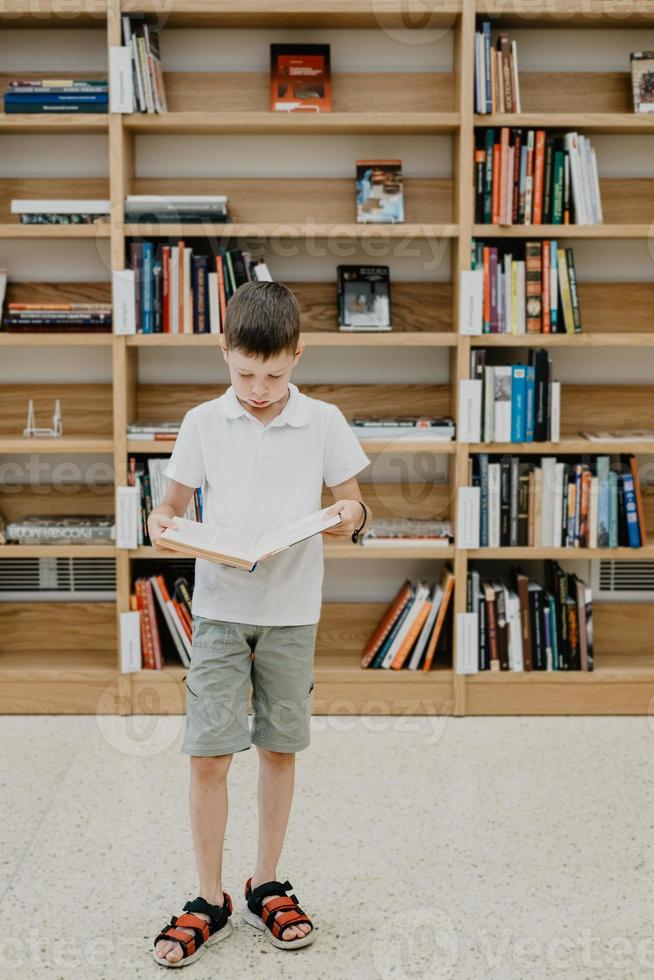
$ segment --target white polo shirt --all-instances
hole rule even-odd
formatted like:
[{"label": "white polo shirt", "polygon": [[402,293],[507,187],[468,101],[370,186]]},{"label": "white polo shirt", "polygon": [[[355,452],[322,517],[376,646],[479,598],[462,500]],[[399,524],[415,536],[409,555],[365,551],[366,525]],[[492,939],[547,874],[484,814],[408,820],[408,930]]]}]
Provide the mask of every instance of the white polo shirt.
[{"label": "white polo shirt", "polygon": [[[191,488],[203,487],[204,522],[242,530],[255,538],[283,524],[320,509],[323,482],[330,488],[356,475],[371,463],[338,406],[304,395],[290,382],[290,396],[280,415],[265,426],[241,405],[231,385],[221,397],[200,404],[185,414],[165,475]],[[259,625],[305,625],[319,622],[324,571],[323,535],[317,535],[259,563],[253,573],[197,558],[192,612],[206,618]]]}]

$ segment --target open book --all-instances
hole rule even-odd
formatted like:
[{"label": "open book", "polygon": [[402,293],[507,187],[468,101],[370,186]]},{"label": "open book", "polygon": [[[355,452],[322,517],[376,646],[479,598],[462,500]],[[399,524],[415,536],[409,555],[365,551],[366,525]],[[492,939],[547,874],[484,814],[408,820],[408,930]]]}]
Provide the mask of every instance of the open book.
[{"label": "open book", "polygon": [[260,561],[342,522],[340,513],[325,519],[327,507],[279,527],[255,539],[246,533],[235,529],[192,521],[178,517],[174,518],[175,527],[166,528],[156,544],[175,550],[185,556],[202,558],[252,572]]}]

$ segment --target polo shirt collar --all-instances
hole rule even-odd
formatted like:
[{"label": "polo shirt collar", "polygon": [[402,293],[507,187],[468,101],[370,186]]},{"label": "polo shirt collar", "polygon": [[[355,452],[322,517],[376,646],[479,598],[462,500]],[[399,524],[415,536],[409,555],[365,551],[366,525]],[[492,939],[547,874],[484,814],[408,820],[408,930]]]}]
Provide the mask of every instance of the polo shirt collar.
[{"label": "polo shirt collar", "polygon": [[[296,427],[308,424],[310,420],[308,409],[305,404],[305,400],[294,383],[289,382],[290,396],[282,412],[268,425],[279,425],[288,424]],[[234,389],[231,385],[219,400],[220,413],[227,418],[235,418],[245,415],[255,418],[242,406],[237,397]]]}]

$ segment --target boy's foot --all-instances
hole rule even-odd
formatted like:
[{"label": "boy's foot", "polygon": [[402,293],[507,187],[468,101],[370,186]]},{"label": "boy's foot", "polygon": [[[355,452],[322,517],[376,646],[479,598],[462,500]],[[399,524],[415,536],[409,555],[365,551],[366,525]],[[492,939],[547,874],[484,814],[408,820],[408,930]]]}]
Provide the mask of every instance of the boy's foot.
[{"label": "boy's foot", "polygon": [[242,914],[243,919],[249,924],[263,931],[268,941],[279,948],[298,948],[308,945],[315,940],[312,921],[300,907],[297,898],[294,894],[286,895],[293,890],[290,882],[268,881],[254,885],[256,878],[251,878],[246,882],[245,893],[247,905]]},{"label": "boy's foot", "polygon": [[210,904],[200,896],[184,905],[184,914],[180,916],[172,916],[170,922],[155,939],[153,954],[155,961],[161,965],[174,967],[185,966],[198,958],[204,953],[205,947],[228,937],[232,931],[232,924],[229,920],[232,910],[231,897],[226,893],[220,894],[220,904]]}]

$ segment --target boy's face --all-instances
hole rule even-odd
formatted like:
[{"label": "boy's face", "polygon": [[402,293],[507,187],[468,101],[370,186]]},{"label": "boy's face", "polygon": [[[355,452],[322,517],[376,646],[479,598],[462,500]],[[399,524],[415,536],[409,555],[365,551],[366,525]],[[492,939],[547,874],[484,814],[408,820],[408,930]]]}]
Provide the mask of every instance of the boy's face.
[{"label": "boy's face", "polygon": [[244,353],[238,349],[228,350],[223,340],[220,341],[224,359],[228,365],[231,383],[239,400],[255,410],[269,409],[273,404],[285,398],[292,373],[302,354],[305,345],[300,341],[294,355],[289,352],[284,352],[264,360]]}]

